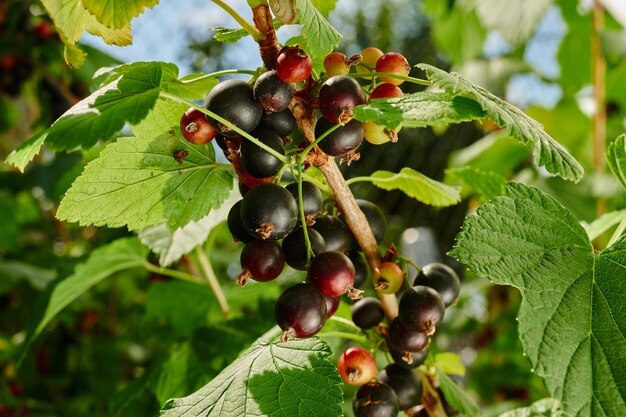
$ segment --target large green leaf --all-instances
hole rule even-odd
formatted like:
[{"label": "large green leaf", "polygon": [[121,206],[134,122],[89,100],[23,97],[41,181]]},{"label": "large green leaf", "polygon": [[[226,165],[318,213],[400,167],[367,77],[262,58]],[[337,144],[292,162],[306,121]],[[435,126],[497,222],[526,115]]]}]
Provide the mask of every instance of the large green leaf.
[{"label": "large green leaf", "polygon": [[322,341],[316,338],[280,342],[277,338],[277,331],[273,329],[260,338],[234,362],[203,388],[186,397],[171,400],[164,406],[160,417],[193,416],[197,417],[220,416],[269,416],[332,417],[341,415],[342,393],[340,387],[341,380],[336,370],[335,364],[328,359],[331,353],[329,347]]},{"label": "large green leaf", "polygon": [[82,4],[91,14],[95,16],[97,20],[107,27],[117,29],[129,26],[133,18],[141,14],[146,7],[151,8],[159,2],[159,0],[82,0]]},{"label": "large green leaf", "polygon": [[540,400],[527,407],[515,409],[502,414],[498,417],[561,417],[562,415],[559,402],[551,398],[547,398]]},{"label": "large green leaf", "polygon": [[538,375],[542,376],[551,395],[560,401],[566,416],[589,417],[593,416],[618,417],[626,415],[626,373],[622,372],[626,359],[626,310],[622,307],[626,294],[626,236],[599,254],[595,254],[585,231],[571,213],[553,198],[538,189],[518,183],[508,183],[506,196],[499,197],[480,207],[476,214],[467,218],[451,254],[478,274],[489,278],[495,283],[516,286],[520,291],[523,298],[519,313],[519,327],[522,344]]},{"label": "large green leaf", "polygon": [[482,201],[487,201],[504,193],[506,180],[503,176],[492,171],[486,171],[469,166],[447,169],[446,174],[451,180],[460,182],[463,186],[464,192],[473,191],[479,195]]},{"label": "large green leaf", "polygon": [[[177,132],[170,134],[162,134],[155,137],[140,137],[122,138],[106,147],[97,159],[88,164],[82,174],[73,184],[64,197],[57,212],[58,219],[89,225],[116,227],[127,226],[129,230],[136,230],[164,222],[172,231],[192,221],[197,221],[206,216],[211,209],[219,207],[228,196],[234,182],[228,165],[216,164],[212,146],[191,145]],[[174,157],[175,152],[189,153],[179,163]]]},{"label": "large green leaf", "polygon": [[626,190],[626,135],[621,135],[611,143],[609,145],[606,152],[606,159],[611,170],[616,177]]},{"label": "large green leaf", "polygon": [[418,66],[425,71],[429,79],[437,86],[452,94],[468,97],[478,102],[490,118],[501,127],[506,128],[511,135],[521,142],[528,145],[532,148],[536,164],[540,166],[545,166],[548,172],[576,182],[582,178],[584,172],[582,166],[569,154],[567,150],[546,133],[541,125],[518,108],[492,94],[461,75],[456,73],[449,73],[424,63]]},{"label": "large green leaf", "polygon": [[295,0],[299,23],[303,24],[303,35],[306,42],[305,49],[310,53],[314,60],[325,57],[329,53],[340,43],[342,37],[315,7],[310,0]]},{"label": "large green leaf", "polygon": [[354,109],[356,119],[362,121],[373,121],[392,129],[400,125],[404,127],[421,127],[474,120],[483,118],[485,114],[479,104],[473,100],[467,98],[444,93],[420,92],[391,99],[380,99],[372,100],[369,104],[358,106]]},{"label": "large green leaf", "polygon": [[53,289],[49,296],[39,307],[33,319],[27,336],[22,346],[22,358],[32,342],[58,313],[87,290],[119,271],[140,267],[146,262],[147,251],[136,238],[122,238],[103,247],[94,250],[86,261],[76,267],[73,274],[58,283]]}]

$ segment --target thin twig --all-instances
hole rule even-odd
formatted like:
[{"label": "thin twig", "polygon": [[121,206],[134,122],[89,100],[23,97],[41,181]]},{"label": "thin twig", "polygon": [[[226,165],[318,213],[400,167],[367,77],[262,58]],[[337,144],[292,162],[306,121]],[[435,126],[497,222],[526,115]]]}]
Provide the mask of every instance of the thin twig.
[{"label": "thin twig", "polygon": [[201,246],[195,248],[195,253],[202,269],[203,275],[209,284],[217,300],[221,310],[224,316],[228,316],[230,309],[226,298],[208,258],[205,252]]}]

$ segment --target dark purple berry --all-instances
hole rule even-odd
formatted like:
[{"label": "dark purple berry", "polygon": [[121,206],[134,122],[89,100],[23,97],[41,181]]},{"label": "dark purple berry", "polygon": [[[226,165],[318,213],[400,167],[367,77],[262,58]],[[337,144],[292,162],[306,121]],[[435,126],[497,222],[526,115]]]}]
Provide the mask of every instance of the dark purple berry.
[{"label": "dark purple berry", "polygon": [[353,235],[349,228],[341,219],[328,215],[324,215],[317,218],[315,223],[312,227],[320,233],[326,242],[327,251],[336,251],[346,253],[352,249],[355,243]]},{"label": "dark purple berry", "polygon": [[412,369],[417,367],[425,362],[428,356],[429,350],[428,344],[424,349],[416,352],[403,352],[390,349],[390,353],[394,362],[398,365],[407,369]]},{"label": "dark purple berry", "polygon": [[259,76],[254,85],[253,91],[254,97],[267,113],[280,112],[286,110],[292,98],[293,90],[292,86],[279,78],[275,70],[265,72]]},{"label": "dark purple berry", "polygon": [[322,85],[319,95],[319,105],[322,115],[331,122],[343,124],[347,123],[353,117],[353,108],[366,102],[365,94],[359,83],[352,77],[346,75],[332,76]]},{"label": "dark purple berry", "polygon": [[407,328],[426,333],[428,335],[434,334],[436,328],[443,319],[445,311],[445,306],[438,293],[432,288],[420,285],[412,287],[402,294],[399,304],[399,313],[398,317]]},{"label": "dark purple berry", "polygon": [[390,348],[402,352],[415,352],[423,350],[428,345],[429,341],[428,336],[424,333],[405,327],[399,318],[395,318],[388,327],[388,343]]},{"label": "dark purple berry", "polygon": [[327,313],[325,301],[323,297],[314,286],[308,283],[299,283],[285,290],[276,302],[275,309],[275,319],[280,328],[285,332],[283,336],[283,341],[285,341],[290,337],[305,338],[310,337],[318,333],[324,325]]},{"label": "dark purple berry", "polygon": [[353,322],[361,329],[370,329],[376,327],[385,317],[384,311],[380,302],[376,297],[367,297],[357,301],[354,305],[353,304],[351,317]]},{"label": "dark purple berry", "polygon": [[[298,228],[283,239],[282,246],[286,261],[288,265],[295,269],[301,270],[305,270],[308,268],[307,257],[307,249],[304,235],[304,231],[302,228]],[[326,251],[326,245],[324,239],[318,232],[311,228],[307,228],[307,232],[309,237],[313,254],[311,258]]]},{"label": "dark purple berry", "polygon": [[268,114],[264,112],[258,126],[270,129],[277,133],[280,137],[287,137],[293,133],[297,126],[296,120],[290,110],[284,110],[284,111]]},{"label": "dark purple berry", "polygon": [[[240,150],[241,156],[241,164],[247,173],[256,178],[264,178],[271,177],[278,173],[283,166],[283,162],[265,150],[248,140],[243,140]],[[281,137],[271,130],[260,128],[255,130],[252,135],[264,144],[283,155],[284,155],[283,141]]]},{"label": "dark purple berry", "polygon": [[[205,107],[210,111],[227,120],[245,132],[251,132],[256,128],[260,120],[263,111],[261,107],[254,99],[252,87],[243,80],[231,79],[219,83],[210,91],[206,98]],[[239,134],[232,130],[227,126],[217,122],[216,125],[221,133],[226,136],[236,136]]]},{"label": "dark purple berry", "polygon": [[346,255],[338,252],[324,252],[314,257],[309,266],[308,275],[307,280],[311,283],[323,294],[335,297],[340,296],[348,292],[355,294],[353,286],[355,278],[355,272],[353,264]]},{"label": "dark purple berry", "polygon": [[248,191],[244,197],[241,208],[241,217],[244,225],[249,233],[256,238],[263,239],[278,240],[288,235],[294,228],[297,222],[298,216],[298,207],[296,202],[291,193],[281,186],[271,183],[265,183],[257,186]]},{"label": "dark purple berry", "polygon": [[247,230],[243,224],[241,217],[241,209],[242,199],[233,205],[230,210],[227,217],[227,225],[231,234],[235,240],[245,243],[248,243],[254,239]]},{"label": "dark purple berry", "polygon": [[264,240],[251,240],[244,248],[241,253],[240,258],[241,265],[244,270],[237,278],[237,283],[244,286],[246,281],[249,277],[260,282],[264,282],[272,280],[279,276],[284,267],[285,259],[282,251],[280,247],[276,242]]},{"label": "dark purple berry", "polygon": [[446,265],[439,263],[432,263],[423,267],[422,271],[416,276],[413,285],[420,285],[427,286],[436,290],[439,294],[446,307],[447,307],[455,303],[459,296],[461,283],[459,277],[453,269]]},{"label": "dark purple berry", "polygon": [[420,404],[422,395],[422,384],[418,377],[413,371],[400,366],[396,364],[390,364],[379,373],[378,380],[390,386],[395,392],[398,397],[398,405],[400,409],[404,410]]},{"label": "dark purple berry", "polygon": [[332,297],[322,294],[326,304],[327,314],[327,318],[329,318],[334,315],[338,308],[341,300],[341,297]]},{"label": "dark purple berry", "polygon": [[[336,129],[319,142],[318,146],[326,154],[332,156],[342,156],[357,149],[362,142],[364,137],[363,124],[359,121],[353,119],[343,126]],[[336,124],[329,121],[324,118],[321,118],[316,122],[315,133],[317,139]]]},{"label": "dark purple berry", "polygon": [[377,381],[365,384],[358,389],[353,400],[353,411],[356,417],[395,417],[398,413],[398,399],[396,394],[392,388],[386,384]]},{"label": "dark purple berry", "polygon": [[353,250],[348,253],[348,256],[352,262],[355,268],[355,279],[354,288],[360,288],[366,282],[369,274],[369,267],[367,262],[359,251]]},{"label": "dark purple berry", "polygon": [[386,229],[386,220],[384,215],[381,209],[375,204],[369,201],[362,199],[356,199],[357,203],[359,207],[365,216],[368,222],[376,240],[378,243],[382,242],[385,235]]},{"label": "dark purple berry", "polygon": [[[302,181],[302,192],[304,213],[307,221],[307,225],[313,225],[314,220],[321,211],[322,210],[323,198],[322,194],[319,188],[313,184],[307,181]],[[290,191],[296,200],[298,199],[298,183],[294,182],[286,186],[286,189]]]}]

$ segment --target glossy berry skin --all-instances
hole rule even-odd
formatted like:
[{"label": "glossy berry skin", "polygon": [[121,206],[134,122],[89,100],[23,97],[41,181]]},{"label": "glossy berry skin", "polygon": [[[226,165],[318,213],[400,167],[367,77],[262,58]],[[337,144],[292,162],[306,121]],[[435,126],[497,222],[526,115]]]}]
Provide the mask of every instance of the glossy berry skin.
[{"label": "glossy berry skin", "polygon": [[[363,127],[363,123],[353,119],[343,126],[338,128],[325,137],[318,145],[323,152],[330,156],[341,156],[357,149],[363,141],[364,134]],[[335,123],[330,122],[324,118],[320,118],[316,123],[315,132],[315,137],[318,138],[335,125]]]},{"label": "glossy berry skin", "polygon": [[259,123],[259,127],[263,127],[272,130],[282,137],[287,137],[293,133],[297,126],[297,121],[289,109],[279,112],[275,112],[268,114],[264,112]]},{"label": "glossy berry skin", "polygon": [[408,352],[410,357],[410,364],[407,356],[407,352],[403,352],[390,349],[390,353],[394,361],[397,365],[402,367],[406,369],[413,369],[417,367],[425,362],[428,356],[429,350],[428,344],[424,349],[416,352]]},{"label": "glossy berry skin", "polygon": [[356,393],[353,402],[353,411],[356,417],[396,417],[398,414],[398,399],[393,389],[386,384],[376,381],[361,386]]},{"label": "glossy berry skin", "polygon": [[280,328],[290,336],[301,338],[311,337],[319,332],[325,323],[327,313],[324,299],[314,286],[308,283],[299,283],[285,290],[278,299],[275,306],[275,319]]},{"label": "glossy berry skin", "polygon": [[397,142],[398,138],[397,134],[402,126],[400,125],[393,129],[386,129],[385,126],[376,123],[372,121],[367,121],[363,123],[364,135],[365,140],[374,145],[378,145],[383,144],[389,142]]},{"label": "glossy berry skin", "polygon": [[[241,145],[240,150],[240,158],[242,166],[248,174],[256,178],[264,178],[271,177],[278,173],[283,166],[283,162],[265,150],[248,140],[244,140]],[[284,155],[284,147],[282,138],[274,132],[268,129],[258,128],[251,134],[264,144],[283,155]]]},{"label": "glossy berry skin", "polygon": [[380,324],[385,317],[381,303],[376,297],[365,297],[354,304],[352,308],[351,318],[355,325],[364,330],[373,328]]},{"label": "glossy berry skin", "polygon": [[339,373],[343,381],[347,384],[355,386],[361,386],[369,382],[376,377],[377,371],[376,362],[367,350],[359,347],[350,347],[340,356],[337,367]]},{"label": "glossy berry skin", "polygon": [[289,83],[296,82],[303,82],[309,77],[312,72],[312,59],[305,51],[295,46],[286,46],[281,49],[276,61],[276,69],[278,77],[282,80]]},{"label": "glossy berry skin", "polygon": [[384,294],[394,294],[399,290],[404,282],[404,272],[397,263],[386,261],[388,262],[382,262],[374,273],[373,283],[376,290]]},{"label": "glossy berry skin", "polygon": [[311,283],[323,294],[336,297],[342,295],[350,290],[354,284],[355,276],[355,271],[351,261],[346,255],[338,252],[323,252],[313,258],[309,266],[308,275],[307,280]]},{"label": "glossy berry skin", "polygon": [[[287,264],[293,268],[299,270],[306,270],[308,267],[306,252],[307,249],[303,229],[299,228],[294,231],[284,238],[282,245],[283,250]],[[307,231],[311,245],[311,249],[315,255],[325,252],[326,246],[324,239],[318,232],[313,229],[307,227]]]},{"label": "glossy berry skin", "polygon": [[352,249],[354,245],[354,238],[352,233],[346,224],[341,219],[328,215],[318,216],[315,223],[312,227],[320,233],[326,242],[326,251],[335,251],[343,253],[346,253]]},{"label": "glossy berry skin", "polygon": [[455,271],[447,265],[439,263],[432,263],[423,267],[421,272],[415,278],[413,285],[422,285],[430,287],[436,290],[439,294],[446,308],[448,307],[456,302],[459,296],[461,283],[459,278]]},{"label": "glossy berry skin", "polygon": [[420,404],[423,390],[421,382],[416,374],[412,371],[395,364],[390,364],[378,374],[378,380],[390,386],[395,392],[398,397],[398,405],[400,409],[404,410]]},{"label": "glossy berry skin", "polygon": [[327,315],[327,319],[334,315],[337,310],[339,306],[341,301],[341,297],[332,297],[322,294],[326,304]]},{"label": "glossy berry skin", "polygon": [[[212,112],[229,121],[239,128],[246,132],[251,132],[256,128],[260,120],[263,111],[261,107],[254,99],[252,87],[246,82],[242,80],[233,79],[220,82],[209,92],[205,101],[205,107]],[[226,126],[218,122],[216,125],[222,135],[231,137],[239,134]]]},{"label": "glossy berry skin", "polygon": [[385,235],[387,225],[385,217],[381,209],[375,204],[369,201],[362,199],[356,199],[357,204],[365,216],[367,221],[368,222],[376,240],[379,244],[382,241]]},{"label": "glossy berry skin", "polygon": [[264,282],[272,280],[279,276],[284,267],[285,259],[284,255],[279,245],[275,241],[251,240],[244,248],[241,253],[240,258],[241,266],[251,275],[250,278],[260,282]]},{"label": "glossy berry skin", "polygon": [[[361,73],[365,73],[370,72],[375,70],[376,63],[383,53],[380,49],[373,47],[369,47],[364,49],[361,53],[362,59],[361,63],[356,66],[357,72]],[[372,75],[368,77],[362,77],[365,79],[372,79]]]},{"label": "glossy berry skin", "polygon": [[370,94],[369,99],[387,98],[402,97],[403,93],[401,89],[396,85],[391,83],[382,83],[375,88]]},{"label": "glossy berry skin", "polygon": [[365,94],[359,83],[353,77],[342,75],[330,77],[322,86],[319,93],[319,106],[322,114],[329,122],[336,123],[345,124],[353,117],[353,108],[366,102],[365,98]]},{"label": "glossy berry skin", "polygon": [[195,144],[204,144],[208,143],[217,136],[218,132],[207,119],[204,113],[199,110],[194,108],[190,108],[182,115],[180,122],[180,129],[183,136],[188,142]]},{"label": "glossy berry skin", "polygon": [[262,106],[266,113],[280,112],[286,110],[292,98],[293,90],[292,86],[279,78],[275,70],[271,70],[264,73],[257,78],[253,88],[254,99]]},{"label": "glossy berry skin", "polygon": [[[323,196],[321,190],[311,182],[306,181],[302,181],[302,192],[304,213],[307,220],[314,220],[321,211],[323,202]],[[291,192],[295,199],[298,200],[298,182],[287,184],[286,189]]]},{"label": "glossy berry skin", "polygon": [[265,183],[257,186],[248,191],[244,197],[241,208],[241,215],[242,221],[248,232],[255,238],[260,239],[278,240],[288,235],[294,228],[297,222],[298,214],[298,207],[296,202],[291,193],[281,186],[271,183]]},{"label": "glossy berry skin", "polygon": [[369,268],[366,261],[359,251],[353,250],[348,253],[348,256],[352,262],[355,268],[355,274],[356,274],[354,286],[356,288],[360,288],[366,281],[368,277],[369,272]]},{"label": "glossy berry skin", "polygon": [[[409,74],[411,68],[407,60],[402,54],[395,52],[389,52],[380,57],[376,63],[376,72],[391,73],[399,75],[406,76]],[[380,80],[384,82],[399,85],[403,83],[404,81],[400,79],[382,76],[379,76]]]},{"label": "glossy berry skin", "polygon": [[423,350],[429,343],[429,339],[426,334],[406,327],[399,318],[395,318],[388,327],[388,344],[391,349],[401,352],[417,352]]},{"label": "glossy berry skin", "polygon": [[326,56],[323,63],[326,72],[328,76],[342,75],[346,75],[350,72],[350,67],[347,56],[340,52],[332,52]]},{"label": "glossy berry skin", "polygon": [[436,328],[443,319],[445,311],[445,306],[439,294],[433,289],[429,287],[419,285],[411,288],[404,292],[399,303],[399,318],[406,327],[412,329],[431,335],[435,332]]},{"label": "glossy berry skin", "polygon": [[254,239],[247,230],[243,224],[241,217],[241,209],[242,199],[233,205],[230,210],[227,217],[227,225],[230,232],[234,239],[240,242],[247,243]]}]

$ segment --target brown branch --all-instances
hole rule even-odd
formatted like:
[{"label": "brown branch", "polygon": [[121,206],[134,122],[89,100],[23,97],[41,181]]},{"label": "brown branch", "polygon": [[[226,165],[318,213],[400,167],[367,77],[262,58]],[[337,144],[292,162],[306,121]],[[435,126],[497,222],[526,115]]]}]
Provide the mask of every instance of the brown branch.
[{"label": "brown branch", "polygon": [[266,5],[260,5],[252,9],[253,13],[253,21],[258,30],[264,35],[264,39],[258,41],[261,57],[264,63],[265,67],[269,70],[273,69],[279,52],[279,45],[274,27],[271,13],[269,7]]},{"label": "brown branch", "polygon": [[434,386],[434,382],[432,378],[420,369],[418,372],[420,378],[422,382],[423,389],[422,400],[422,404],[430,417],[447,417],[447,413],[446,413],[438,393]]},{"label": "brown branch", "polygon": [[[594,144],[593,161],[594,168],[598,172],[603,172],[605,167],[604,162],[606,131],[606,113],[605,100],[606,78],[606,63],[602,51],[600,33],[604,28],[604,11],[602,6],[600,0],[594,0],[593,15],[593,23],[592,46],[593,63],[592,70],[594,100],[596,109],[593,120],[593,140]],[[600,216],[606,211],[606,200],[602,198],[598,200],[597,215]]]}]

